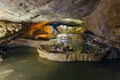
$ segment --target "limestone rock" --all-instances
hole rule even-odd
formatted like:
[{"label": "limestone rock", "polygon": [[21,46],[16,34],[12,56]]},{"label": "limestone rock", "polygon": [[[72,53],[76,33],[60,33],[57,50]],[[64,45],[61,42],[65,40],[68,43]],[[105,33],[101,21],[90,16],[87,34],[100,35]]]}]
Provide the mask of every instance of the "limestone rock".
[{"label": "limestone rock", "polygon": [[90,14],[95,8],[97,4],[100,0],[89,0],[91,1],[87,0],[88,1],[84,0],[7,0],[3,1],[5,0],[0,0],[0,19],[4,20],[15,21],[13,22],[24,21],[29,21],[33,22],[46,20],[57,20],[65,18],[75,18],[80,19],[80,18]]},{"label": "limestone rock", "polygon": [[120,19],[120,0],[101,0],[94,11],[88,16],[87,16],[83,18],[86,22],[84,26],[89,30],[95,34],[100,37],[102,37],[105,39],[103,40],[102,38],[101,42],[105,42],[107,44],[114,45],[112,46],[119,47],[120,49],[120,21],[119,23]]},{"label": "limestone rock", "polygon": [[18,32],[22,27],[22,25],[18,23],[13,23],[4,21],[0,21],[0,38],[5,36],[8,35],[15,33],[13,32]]}]

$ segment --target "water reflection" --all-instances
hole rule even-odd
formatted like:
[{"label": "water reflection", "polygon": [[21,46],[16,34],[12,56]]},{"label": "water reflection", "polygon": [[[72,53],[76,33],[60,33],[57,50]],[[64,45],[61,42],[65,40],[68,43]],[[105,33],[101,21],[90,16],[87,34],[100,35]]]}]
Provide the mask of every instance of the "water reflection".
[{"label": "water reflection", "polygon": [[49,60],[39,58],[37,53],[35,49],[22,47],[20,48],[16,48],[15,51],[16,49],[15,53],[17,53],[17,54],[9,58],[8,58],[0,64],[0,80],[120,80],[120,63],[119,63],[120,61],[114,61],[96,62],[72,62],[64,63],[66,62],[61,62],[47,61]]},{"label": "water reflection", "polygon": [[8,64],[8,65],[3,66],[5,65],[1,66],[0,67],[0,80],[6,80],[4,79],[10,75],[10,74],[14,72],[14,69],[10,67],[12,66]]}]

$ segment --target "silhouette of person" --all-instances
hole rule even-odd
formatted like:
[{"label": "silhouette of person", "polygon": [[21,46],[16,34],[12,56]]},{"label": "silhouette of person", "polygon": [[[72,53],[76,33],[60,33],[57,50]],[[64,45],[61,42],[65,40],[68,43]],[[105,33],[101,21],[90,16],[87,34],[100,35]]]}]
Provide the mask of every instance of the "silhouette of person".
[{"label": "silhouette of person", "polygon": [[50,22],[45,25],[48,25],[52,26],[52,34],[56,33],[55,32],[56,30],[59,34],[60,33],[57,27],[61,25],[72,26],[80,26],[80,24],[75,24],[62,22]]},{"label": "silhouette of person", "polygon": [[52,28],[52,34],[56,33],[55,32],[56,30],[59,34],[60,33],[57,27],[59,26],[57,24],[53,24],[52,26],[53,30]]}]

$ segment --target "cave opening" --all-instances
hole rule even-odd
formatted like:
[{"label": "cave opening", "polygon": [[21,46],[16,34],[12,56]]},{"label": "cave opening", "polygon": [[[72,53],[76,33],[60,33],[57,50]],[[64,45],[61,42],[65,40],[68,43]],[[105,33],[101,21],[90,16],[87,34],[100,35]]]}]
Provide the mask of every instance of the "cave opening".
[{"label": "cave opening", "polygon": [[[36,39],[48,39],[57,38],[57,35],[62,34],[82,34],[84,31],[84,29],[82,25],[80,25],[84,22],[83,21],[76,23],[78,22],[75,23],[71,21],[71,23],[69,20],[69,19],[64,20],[66,19],[62,20],[64,21],[53,21],[51,22],[47,21],[43,21],[36,23],[31,24],[28,30],[24,35],[25,38]],[[69,22],[67,22],[68,20]]]}]

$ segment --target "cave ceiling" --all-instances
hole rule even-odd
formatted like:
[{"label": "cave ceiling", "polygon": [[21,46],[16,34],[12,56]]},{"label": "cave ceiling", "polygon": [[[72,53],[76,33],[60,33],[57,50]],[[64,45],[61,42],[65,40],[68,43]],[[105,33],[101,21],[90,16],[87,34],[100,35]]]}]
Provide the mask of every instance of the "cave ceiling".
[{"label": "cave ceiling", "polygon": [[67,18],[81,19],[81,18],[86,16],[90,14],[96,7],[100,0],[0,0],[0,20],[6,20],[16,22],[22,22],[20,21],[29,22],[37,22],[45,20],[51,20],[49,21],[59,20]]}]

